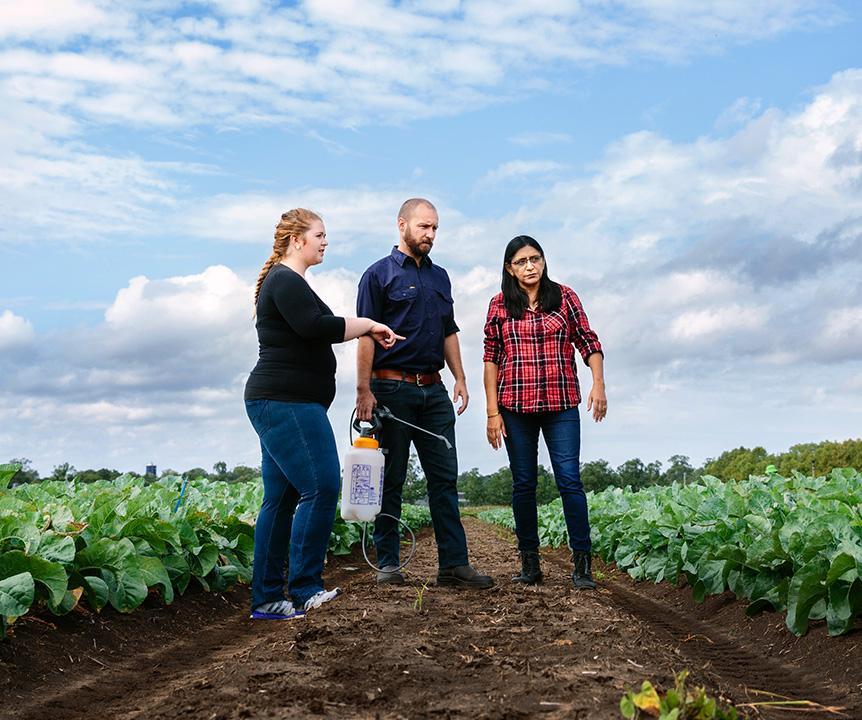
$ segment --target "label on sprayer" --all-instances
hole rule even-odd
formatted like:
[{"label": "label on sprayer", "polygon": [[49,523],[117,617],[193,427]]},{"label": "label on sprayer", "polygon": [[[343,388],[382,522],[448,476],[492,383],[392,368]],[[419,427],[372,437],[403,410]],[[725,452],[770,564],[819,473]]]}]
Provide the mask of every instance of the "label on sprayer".
[{"label": "label on sprayer", "polygon": [[[373,466],[368,464],[353,464],[352,471],[350,489],[350,503],[357,505],[375,505],[379,503],[378,493],[377,489],[378,485],[372,481],[372,474]],[[381,468],[381,477],[383,472]]]}]

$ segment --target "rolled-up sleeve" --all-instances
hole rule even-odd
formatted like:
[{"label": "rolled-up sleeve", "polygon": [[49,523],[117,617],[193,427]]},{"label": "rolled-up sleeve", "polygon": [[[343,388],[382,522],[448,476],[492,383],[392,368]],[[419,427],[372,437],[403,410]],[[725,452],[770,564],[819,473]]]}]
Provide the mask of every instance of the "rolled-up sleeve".
[{"label": "rolled-up sleeve", "polygon": [[446,272],[438,267],[438,273],[439,277],[434,277],[437,282],[437,292],[441,297],[442,301],[443,336],[447,337],[460,331],[455,319],[454,308],[454,303],[451,286],[451,282]]},{"label": "rolled-up sleeve", "polygon": [[455,321],[454,312],[454,302],[448,303],[449,311],[444,318],[444,338],[460,331],[460,329]]},{"label": "rolled-up sleeve", "polygon": [[603,348],[595,331],[591,328],[586,314],[576,293],[569,289],[566,296],[570,326],[574,345],[581,355],[585,364],[593,353],[599,353],[604,356]]},{"label": "rolled-up sleeve", "polygon": [[501,318],[499,310],[499,304],[496,297],[490,301],[484,329],[484,349],[483,362],[489,362],[500,365],[503,358],[503,348],[501,324]]}]

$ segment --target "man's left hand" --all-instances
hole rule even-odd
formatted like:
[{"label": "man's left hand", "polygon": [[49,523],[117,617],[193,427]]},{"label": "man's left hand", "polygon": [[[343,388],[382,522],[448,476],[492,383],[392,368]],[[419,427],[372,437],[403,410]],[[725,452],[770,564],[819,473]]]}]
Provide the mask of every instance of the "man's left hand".
[{"label": "man's left hand", "polygon": [[461,404],[456,411],[459,416],[467,409],[469,402],[469,394],[467,389],[466,380],[459,380],[454,383],[452,401],[457,404],[459,396],[461,399]]}]

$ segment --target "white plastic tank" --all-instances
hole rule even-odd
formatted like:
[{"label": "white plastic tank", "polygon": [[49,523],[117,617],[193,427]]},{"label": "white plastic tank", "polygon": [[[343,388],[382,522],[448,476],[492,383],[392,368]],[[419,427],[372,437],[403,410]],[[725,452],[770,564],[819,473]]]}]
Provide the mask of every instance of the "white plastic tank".
[{"label": "white plastic tank", "polygon": [[381,510],[385,459],[378,442],[374,437],[358,437],[345,455],[342,476],[341,507],[341,517],[346,520],[369,522],[374,520]]}]

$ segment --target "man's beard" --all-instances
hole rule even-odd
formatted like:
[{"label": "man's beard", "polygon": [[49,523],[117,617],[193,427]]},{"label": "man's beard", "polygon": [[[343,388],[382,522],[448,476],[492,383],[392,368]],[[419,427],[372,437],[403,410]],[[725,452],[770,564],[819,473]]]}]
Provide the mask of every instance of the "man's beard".
[{"label": "man's beard", "polygon": [[[425,256],[429,254],[431,250],[431,243],[423,240],[418,240],[412,235],[410,229],[406,228],[404,237],[405,243],[415,255],[421,256]],[[421,243],[428,243],[427,248]]]}]

